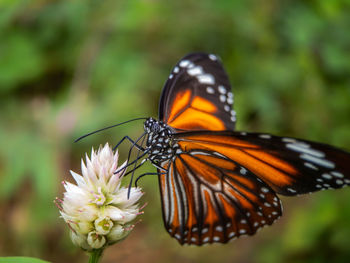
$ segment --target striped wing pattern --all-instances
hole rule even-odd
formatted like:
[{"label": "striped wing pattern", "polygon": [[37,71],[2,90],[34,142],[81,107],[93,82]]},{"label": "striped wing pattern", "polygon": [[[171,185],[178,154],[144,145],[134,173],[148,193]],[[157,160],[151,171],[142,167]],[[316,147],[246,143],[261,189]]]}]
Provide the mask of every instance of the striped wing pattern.
[{"label": "striped wing pattern", "polygon": [[242,235],[252,235],[264,225],[270,225],[281,216],[282,210],[280,201],[271,188],[248,170],[222,155],[209,152],[202,149],[192,149],[188,152],[180,154],[176,157],[175,161],[164,164],[169,173],[159,175],[161,190],[163,213],[163,217],[167,231],[181,243],[200,245],[215,242],[225,243]]},{"label": "striped wing pattern", "polygon": [[199,245],[216,242],[224,243],[241,235],[252,235],[264,225],[271,225],[282,213],[281,203],[275,192],[285,195],[294,195],[332,188],[339,188],[350,184],[350,169],[346,161],[350,159],[350,154],[328,145],[290,138],[286,138],[264,134],[231,132],[197,132],[179,133],[175,135],[177,145],[180,149],[174,160],[162,162],[162,165],[168,172],[159,176],[163,208],[163,214],[166,230],[182,244],[194,244]]},{"label": "striped wing pattern", "polygon": [[182,146],[188,150],[194,147],[204,148],[209,151],[218,152],[235,161],[249,170],[266,183],[277,193],[290,196],[313,192],[320,190],[340,188],[350,184],[350,168],[349,163],[350,157],[349,153],[325,144],[318,143],[292,138],[274,136],[266,134],[252,133],[243,133],[226,131],[222,132],[211,133],[205,132],[182,134],[177,135],[182,142]]}]

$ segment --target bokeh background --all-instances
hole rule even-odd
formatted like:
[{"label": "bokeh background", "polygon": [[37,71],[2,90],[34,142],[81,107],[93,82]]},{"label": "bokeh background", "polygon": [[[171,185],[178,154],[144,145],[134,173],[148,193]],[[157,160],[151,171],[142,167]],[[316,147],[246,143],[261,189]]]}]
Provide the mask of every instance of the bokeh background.
[{"label": "bokeh background", "polygon": [[[181,57],[190,52],[203,51],[220,55],[234,87],[235,106],[238,116],[238,130],[267,132],[319,141],[350,150],[350,0],[253,0],[231,1],[187,0],[167,1],[153,0],[133,1],[63,0],[59,1],[37,0],[28,1],[12,0],[0,0],[0,256],[24,255],[38,257],[55,262],[87,262],[87,257],[80,250],[72,247],[66,227],[53,202],[55,196],[62,197],[62,180],[70,180],[69,169],[80,172],[80,159],[85,152],[106,142],[114,144],[125,135],[135,138],[143,132],[142,122],[131,123],[87,138],[78,143],[73,143],[74,139],[90,131],[133,118],[157,115],[158,99],[163,85],[172,67]],[[284,215],[273,227],[265,228],[253,237],[239,239],[229,244],[200,247],[182,247],[163,230],[157,176],[149,176],[140,181],[146,193],[143,201],[149,203],[140,223],[125,241],[106,250],[102,262],[331,262],[350,262],[350,189],[323,192],[295,198],[284,198]],[[120,146],[121,158],[125,159],[129,145]],[[156,170],[149,165],[137,173]]]}]

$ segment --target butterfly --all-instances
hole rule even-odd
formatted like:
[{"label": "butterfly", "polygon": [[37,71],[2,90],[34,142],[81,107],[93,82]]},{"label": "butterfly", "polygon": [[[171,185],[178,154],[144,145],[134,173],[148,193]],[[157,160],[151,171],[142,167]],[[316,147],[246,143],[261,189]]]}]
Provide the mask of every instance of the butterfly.
[{"label": "butterfly", "polygon": [[287,137],[280,137],[262,133],[235,132],[236,112],[232,109],[234,98],[228,77],[218,57],[212,54],[194,53],[184,57],[176,64],[164,86],[159,103],[159,120],[148,118],[144,123],[145,147],[138,146],[157,169],[160,191],[164,224],[168,233],[182,244],[202,245],[209,243],[224,243],[243,235],[253,235],[262,227],[270,225],[282,215],[282,204],[277,194],[291,196],[323,190],[341,188],[350,184],[350,153],[325,144]]}]

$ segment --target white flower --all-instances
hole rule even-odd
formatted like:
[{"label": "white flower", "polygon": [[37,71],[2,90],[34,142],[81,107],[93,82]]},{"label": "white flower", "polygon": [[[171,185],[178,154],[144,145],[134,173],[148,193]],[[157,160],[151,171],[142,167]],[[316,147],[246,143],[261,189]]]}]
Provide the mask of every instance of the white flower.
[{"label": "white flower", "polygon": [[134,227],[132,221],[141,213],[139,205],[137,203],[143,194],[139,187],[131,187],[129,199],[128,196],[128,188],[121,186],[121,180],[126,170],[126,162],[117,168],[118,158],[118,151],[114,155],[112,150],[107,143],[103,148],[101,146],[96,153],[92,148],[91,159],[86,154],[86,165],[82,159],[81,165],[82,175],[70,171],[77,185],[68,182],[64,182],[65,191],[63,200],[56,199],[56,203],[60,209],[60,213],[65,221],[69,226],[71,230],[71,238],[74,244],[88,251],[112,244],[126,237]]}]

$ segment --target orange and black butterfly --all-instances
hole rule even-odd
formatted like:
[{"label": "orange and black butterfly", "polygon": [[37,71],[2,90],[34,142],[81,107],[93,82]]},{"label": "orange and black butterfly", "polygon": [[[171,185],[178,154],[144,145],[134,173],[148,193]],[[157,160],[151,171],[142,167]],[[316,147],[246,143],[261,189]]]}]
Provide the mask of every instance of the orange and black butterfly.
[{"label": "orange and black butterfly", "polygon": [[323,190],[340,188],[350,184],[350,154],[344,151],[325,144],[287,137],[280,137],[262,133],[235,132],[236,112],[232,109],[234,98],[228,78],[221,64],[216,56],[202,53],[195,53],[186,56],[176,64],[166,83],[161,96],[159,108],[159,121],[152,118],[147,119],[144,124],[146,143],[145,147],[140,146],[149,161],[157,167],[162,204],[163,216],[165,227],[169,234],[183,244],[201,245],[214,242],[225,243],[242,235],[252,235],[263,226],[271,224],[282,215],[282,206],[277,194],[291,196]]}]

